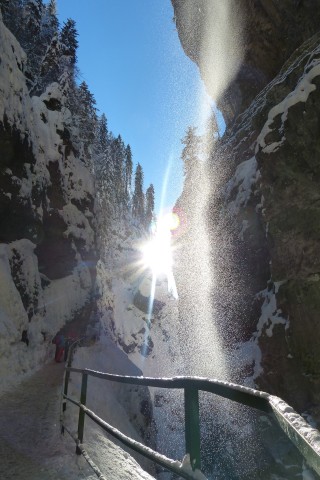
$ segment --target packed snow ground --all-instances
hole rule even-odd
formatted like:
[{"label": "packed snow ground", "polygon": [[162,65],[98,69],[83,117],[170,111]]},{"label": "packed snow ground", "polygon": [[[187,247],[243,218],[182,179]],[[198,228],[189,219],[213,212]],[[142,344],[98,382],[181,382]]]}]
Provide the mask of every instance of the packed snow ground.
[{"label": "packed snow ground", "polygon": [[[15,389],[1,397],[0,423],[0,478],[8,480],[73,480],[80,479],[93,480],[97,478],[82,456],[76,456],[75,451],[75,444],[68,434],[61,436],[59,423],[60,407],[60,397],[63,375],[64,364],[58,364],[51,362],[22,383]],[[93,442],[92,448],[99,459],[99,466],[108,480],[149,480],[153,478],[143,470],[132,457],[105,437],[102,432],[96,430],[94,435],[90,435]]]}]

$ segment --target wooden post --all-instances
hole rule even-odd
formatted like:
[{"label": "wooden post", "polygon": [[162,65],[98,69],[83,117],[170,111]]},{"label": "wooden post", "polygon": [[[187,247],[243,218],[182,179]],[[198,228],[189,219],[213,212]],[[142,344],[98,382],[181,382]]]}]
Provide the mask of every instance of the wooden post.
[{"label": "wooden post", "polygon": [[190,460],[193,471],[196,469],[201,469],[200,446],[200,436],[199,413],[199,399],[198,390],[195,388],[184,388],[185,406],[185,433],[186,449],[186,453],[190,455]]},{"label": "wooden post", "polygon": [[[79,443],[83,443],[84,428],[85,414],[85,413],[80,406],[79,410],[78,429],[78,439]],[[82,373],[82,381],[81,390],[80,403],[85,406],[86,405],[87,383],[88,376],[86,373]],[[76,449],[76,453],[81,456],[81,450],[80,450],[77,445]]]}]

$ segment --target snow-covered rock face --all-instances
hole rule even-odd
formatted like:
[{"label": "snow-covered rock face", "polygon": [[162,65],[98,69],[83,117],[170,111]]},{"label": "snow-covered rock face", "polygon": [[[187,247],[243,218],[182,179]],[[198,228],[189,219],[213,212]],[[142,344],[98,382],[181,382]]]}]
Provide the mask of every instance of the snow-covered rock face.
[{"label": "snow-covered rock face", "polygon": [[[320,212],[319,193],[320,151],[319,142],[320,120],[320,36],[316,34],[299,47],[289,59],[289,49],[281,60],[286,62],[279,74],[262,90],[243,113],[239,115],[215,147],[212,160],[212,196],[210,200],[211,222],[209,231],[214,244],[212,259],[216,279],[213,296],[222,337],[229,346],[245,340],[241,351],[247,362],[247,370],[241,374],[252,378],[260,388],[276,394],[285,399],[299,411],[307,410],[311,405],[319,405],[320,391],[318,376],[320,370],[319,341],[320,282],[319,229]],[[302,40],[313,32],[314,10],[301,7],[300,13],[296,12],[293,22],[306,21],[308,26],[303,33]],[[179,9],[190,3],[173,0],[180,37],[186,33],[187,26],[179,16]],[[255,36],[256,47],[252,50],[249,38],[247,55],[255,55],[264,43],[269,42],[268,33]],[[320,421],[319,408],[311,407],[312,413]],[[231,95],[239,92],[233,84]],[[286,8],[279,4],[271,16],[279,9]],[[263,64],[262,69],[269,68],[269,64]],[[272,53],[278,57],[278,50]]]},{"label": "snow-covered rock face", "polygon": [[79,156],[70,139],[72,135],[72,119],[59,85],[52,83],[40,97],[29,95],[24,74],[26,56],[16,39],[3,24],[0,18],[0,41],[1,47],[0,80],[0,226],[1,313],[0,317],[1,339],[0,344],[1,366],[1,389],[16,382],[16,377],[33,369],[52,354],[50,340],[56,332],[89,302],[95,274],[94,191],[93,179],[87,167],[80,161]]},{"label": "snow-covered rock face", "polygon": [[[320,90],[319,36],[315,36],[300,48],[270,85],[262,92],[223,139],[220,146],[226,162],[234,162],[233,175],[225,190],[225,211],[231,217],[234,227],[234,242],[244,264],[242,270],[246,277],[247,286],[256,307],[256,312],[252,311],[251,331],[258,330],[250,340],[261,349],[260,366],[254,361],[254,374],[258,383],[264,390],[273,391],[301,411],[306,410],[311,403],[318,404],[320,392],[317,377],[320,368],[319,345],[320,334],[319,325],[320,285],[318,273],[320,268],[319,245],[319,170],[320,166],[319,145],[320,112],[319,108]],[[256,295],[270,279],[268,297]],[[313,413],[319,420],[319,412],[312,408]],[[270,297],[267,309],[266,299]],[[245,179],[241,174],[246,171]]]},{"label": "snow-covered rock face", "polygon": [[[162,330],[161,323],[171,310],[173,314],[170,320],[174,323],[177,317],[177,302],[168,291],[168,282],[164,276],[155,280],[152,279],[152,273],[148,270],[141,268],[142,256],[139,249],[142,234],[133,227],[131,232],[125,239],[121,233],[121,223],[120,225],[118,235],[113,238],[114,245],[110,250],[113,254],[105,261],[99,261],[97,268],[97,278],[100,295],[98,303],[101,319],[102,331],[112,336],[114,340],[137,366],[143,370],[147,359],[155,356],[156,343],[163,343],[154,338],[159,329],[164,340],[167,334]],[[121,245],[117,245],[119,237],[122,237]]]}]

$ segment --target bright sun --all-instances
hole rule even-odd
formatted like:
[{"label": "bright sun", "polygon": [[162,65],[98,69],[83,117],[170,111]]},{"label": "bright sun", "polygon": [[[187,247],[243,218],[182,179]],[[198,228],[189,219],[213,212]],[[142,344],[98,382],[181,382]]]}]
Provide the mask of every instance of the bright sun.
[{"label": "bright sun", "polygon": [[145,244],[142,249],[143,261],[146,268],[150,268],[155,275],[159,275],[164,274],[168,276],[172,273],[172,259],[171,236],[171,231],[176,229],[179,225],[179,219],[177,215],[171,213],[159,218],[157,225],[157,229],[152,240]]},{"label": "bright sun", "polygon": [[167,242],[166,238],[158,235],[156,235],[155,238],[148,243],[143,247],[143,262],[145,266],[150,268],[154,274],[158,275],[163,274],[168,274],[171,270],[172,266],[172,262],[171,247],[170,242]]}]

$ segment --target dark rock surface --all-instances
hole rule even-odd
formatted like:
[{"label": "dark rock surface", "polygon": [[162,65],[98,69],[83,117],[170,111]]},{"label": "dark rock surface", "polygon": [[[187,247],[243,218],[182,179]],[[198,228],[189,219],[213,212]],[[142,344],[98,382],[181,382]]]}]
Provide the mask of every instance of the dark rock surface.
[{"label": "dark rock surface", "polygon": [[[217,99],[219,108],[223,113],[227,124],[231,123],[234,118],[248,107],[253,99],[275,76],[292,53],[306,40],[319,30],[320,20],[320,0],[284,0],[280,2],[275,0],[233,0],[225,3],[230,6],[231,20],[240,15],[243,28],[244,55],[238,73],[222,96]],[[210,82],[201,67],[200,62],[201,53],[208,14],[207,9],[216,10],[219,2],[203,0],[172,0],[176,25],[181,43],[186,54],[200,66],[200,71],[207,88],[209,95],[213,94],[214,86]],[[232,20],[228,28],[233,28]]]},{"label": "dark rock surface", "polygon": [[[320,340],[319,318],[320,284],[319,278],[320,240],[319,220],[320,216],[319,191],[320,154],[319,149],[320,117],[319,104],[320,100],[319,35],[309,41],[293,56],[273,82],[267,86],[238,120],[221,141],[221,148],[229,162],[242,163],[253,155],[257,162],[258,177],[252,189],[248,202],[242,205],[234,220],[239,223],[239,232],[244,218],[248,223],[240,241],[234,238],[242,257],[248,252],[246,257],[248,261],[246,271],[252,285],[251,292],[257,294],[263,282],[267,285],[268,277],[272,280],[268,288],[273,290],[276,300],[274,311],[263,317],[271,297],[265,298],[260,317],[265,322],[257,338],[262,354],[261,366],[264,372],[256,379],[259,386],[284,398],[301,412],[310,409],[319,420],[319,412],[314,406],[319,404]],[[230,196],[227,200],[226,210],[230,209]],[[278,323],[280,316],[286,321]]]},{"label": "dark rock surface", "polygon": [[[245,59],[250,71],[260,73],[254,79],[252,91],[238,80],[244,65],[230,87],[231,97],[241,92],[239,104],[234,107],[220,105],[229,125],[225,134],[216,144],[211,164],[213,188],[210,203],[211,234],[221,245],[218,258],[212,258],[216,274],[219,279],[217,296],[219,300],[217,310],[227,322],[222,321],[221,331],[225,333],[227,345],[242,338],[248,345],[258,347],[261,357],[248,358],[251,376],[258,387],[283,398],[300,412],[311,413],[316,421],[320,422],[320,232],[320,188],[320,34],[311,35],[319,28],[320,2],[257,2],[245,2],[248,32],[245,43]],[[201,12],[196,12],[196,6],[204,3],[173,0],[179,36],[187,54],[197,62],[197,47],[201,34]],[[184,10],[192,5],[195,11],[187,33],[184,23]]]}]

